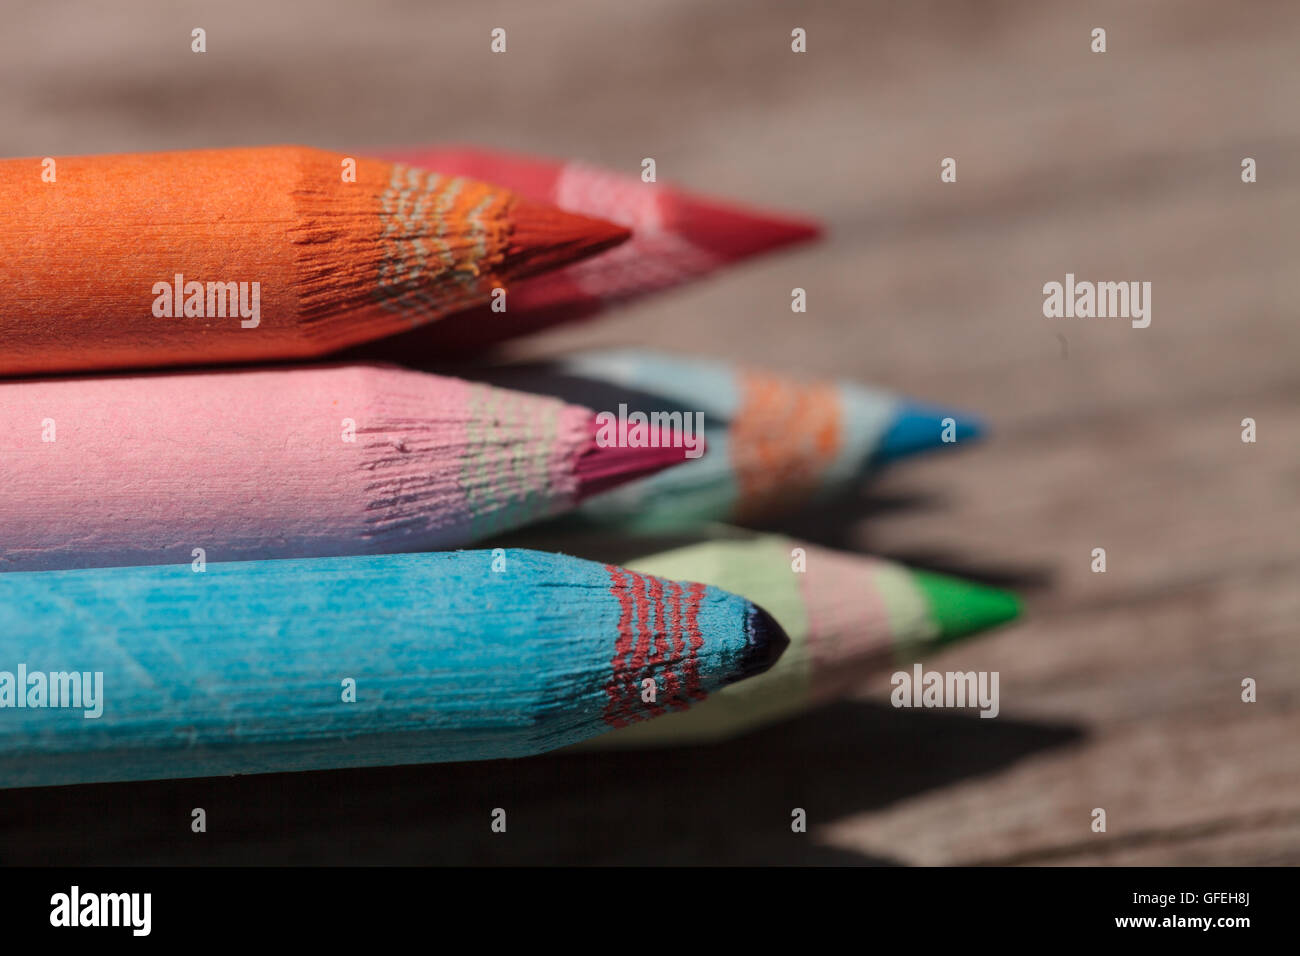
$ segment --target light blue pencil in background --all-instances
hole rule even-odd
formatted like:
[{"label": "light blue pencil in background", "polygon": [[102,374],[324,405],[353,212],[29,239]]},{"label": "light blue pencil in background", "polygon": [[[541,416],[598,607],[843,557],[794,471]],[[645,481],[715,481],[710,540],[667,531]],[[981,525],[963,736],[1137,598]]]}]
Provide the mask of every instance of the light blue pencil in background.
[{"label": "light blue pencil in background", "polygon": [[649,350],[625,349],[582,353],[544,364],[487,369],[481,376],[499,384],[579,402],[621,421],[637,412],[680,412],[682,432],[702,417],[707,453],[668,472],[592,497],[573,514],[583,519],[648,531],[676,530],[710,520],[762,520],[857,486],[874,469],[913,454],[962,445],[980,438],[984,427],[976,417],[846,382],[805,383],[766,371],[714,360],[677,357]]},{"label": "light blue pencil in background", "polygon": [[0,574],[0,786],[13,787],[518,757],[566,746],[610,729],[689,706],[721,686],[768,669],[788,640],[768,614],[742,598],[705,585],[672,582],[606,565],[533,550],[473,551],[211,564],[201,573],[187,565]]}]

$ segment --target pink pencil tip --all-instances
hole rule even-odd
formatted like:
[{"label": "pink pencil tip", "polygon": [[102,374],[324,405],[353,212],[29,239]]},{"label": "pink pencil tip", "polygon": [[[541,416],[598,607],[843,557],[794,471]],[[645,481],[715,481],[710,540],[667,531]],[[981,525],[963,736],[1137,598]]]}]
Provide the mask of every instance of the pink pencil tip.
[{"label": "pink pencil tip", "polygon": [[671,210],[669,227],[695,245],[706,249],[727,261],[734,261],[782,247],[819,239],[823,233],[822,225],[814,221],[707,200],[694,195],[678,194],[675,203],[664,204]]},{"label": "pink pencil tip", "polygon": [[652,429],[647,429],[649,440],[655,443],[649,447],[634,447],[627,444],[604,443],[605,432],[610,430],[593,417],[591,424],[592,440],[580,455],[575,467],[578,484],[577,497],[579,501],[626,483],[698,458],[706,451],[703,435],[694,435],[688,443],[682,434],[671,428],[661,429],[656,435]]}]

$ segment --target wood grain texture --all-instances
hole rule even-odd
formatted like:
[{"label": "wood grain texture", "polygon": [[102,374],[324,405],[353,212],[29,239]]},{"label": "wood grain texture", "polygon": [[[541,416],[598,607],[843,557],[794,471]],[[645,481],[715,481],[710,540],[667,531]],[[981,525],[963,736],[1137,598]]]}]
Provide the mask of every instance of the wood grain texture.
[{"label": "wood grain texture", "polygon": [[[580,499],[587,460],[612,454],[617,464],[603,482],[644,471],[621,450],[595,447],[592,411],[550,399],[377,363],[0,382],[0,448],[5,458],[6,492],[0,499],[0,572],[124,565],[189,564],[198,548],[207,562],[359,554],[456,547],[569,508]],[[681,449],[636,449],[639,455],[660,455]]]},{"label": "wood grain texture", "polygon": [[435,147],[379,151],[380,158],[504,186],[519,194],[580,214],[615,222],[634,231],[631,239],[614,250],[517,284],[510,292],[508,311],[495,313],[484,307],[445,318],[436,329],[427,326],[362,347],[357,354],[408,361],[437,362],[462,354],[473,355],[490,346],[558,324],[577,322],[606,310],[699,279],[748,258],[818,237],[819,229],[813,222],[795,220],[776,212],[741,207],[690,194],[656,181],[649,189],[639,176],[587,164],[473,148]]},{"label": "wood grain texture", "polygon": [[[1300,773],[1293,739],[1300,701],[1296,632],[1300,326],[1292,319],[1300,210],[1297,49],[1300,9],[1284,0],[1237,7],[1207,0],[922,3],[663,0],[620,4],[492,2],[329,7],[318,19],[247,2],[173,15],[77,3],[75,31],[38,2],[10,3],[0,62],[0,146],[14,156],[293,140],[327,146],[449,140],[571,156],[634,173],[652,155],[662,181],[825,219],[829,238],[529,345],[523,355],[550,355],[575,346],[652,345],[861,381],[979,412],[991,425],[989,440],[958,458],[903,464],[853,504],[803,517],[784,531],[1015,587],[1029,598],[1025,623],[931,660],[937,666],[1000,670],[1002,716],[890,710],[881,690],[727,745],[655,754],[566,756],[500,764],[102,788],[0,796],[7,857],[61,861],[742,862],[1300,863]],[[1043,318],[1041,286],[1065,275],[1153,282],[1153,325]],[[471,72],[480,81],[475,112],[455,98],[414,95]],[[191,806],[229,820],[197,847],[187,831]],[[189,30],[199,21],[222,43],[203,58],[188,52]],[[512,808],[509,839],[488,832],[494,806]],[[487,31],[507,27],[511,52],[491,57]],[[1259,704],[1239,703],[1240,677],[1259,679]],[[810,834],[789,833],[790,809],[809,809]],[[809,53],[789,53],[792,26],[809,30]],[[1108,808],[1109,833],[1089,832],[1089,810]],[[1088,52],[1092,27],[1108,29],[1109,53]],[[1089,573],[1091,548],[1108,548],[1109,572]],[[789,313],[793,286],[808,289],[809,313]],[[958,159],[958,182],[939,183],[939,160]],[[1242,445],[1239,422],[1255,417],[1260,441]],[[1240,182],[1242,157],[1258,160],[1259,182]]]},{"label": "wood grain texture", "polygon": [[626,230],[515,196],[504,188],[389,163],[296,146],[59,157],[48,168],[37,158],[0,160],[0,376],[130,367],[157,367],[313,357],[410,328],[481,303],[513,277],[572,261],[626,239]]},{"label": "wood grain texture", "polygon": [[[661,714],[685,710],[726,684],[765,670],[785,646],[785,636],[748,601],[728,592],[543,552],[514,550],[214,563],[201,572],[174,566],[0,574],[0,788],[504,758],[548,751]],[[642,694],[645,679],[661,690],[651,701]]]}]

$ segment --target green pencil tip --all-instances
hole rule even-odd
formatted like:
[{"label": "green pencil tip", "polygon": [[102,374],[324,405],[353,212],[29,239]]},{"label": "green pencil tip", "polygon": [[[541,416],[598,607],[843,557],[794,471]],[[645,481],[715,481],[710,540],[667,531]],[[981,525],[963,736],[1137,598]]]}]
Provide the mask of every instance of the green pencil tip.
[{"label": "green pencil tip", "polygon": [[1013,593],[940,574],[909,569],[915,584],[927,600],[931,615],[940,630],[934,642],[942,644],[1012,621],[1020,616],[1022,609],[1021,600]]}]

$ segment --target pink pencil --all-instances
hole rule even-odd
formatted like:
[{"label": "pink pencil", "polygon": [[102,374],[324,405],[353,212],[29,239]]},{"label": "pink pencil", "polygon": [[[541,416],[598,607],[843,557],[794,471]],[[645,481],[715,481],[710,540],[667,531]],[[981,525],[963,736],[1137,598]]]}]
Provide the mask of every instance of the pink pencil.
[{"label": "pink pencil", "polygon": [[355,353],[415,362],[436,362],[456,355],[476,352],[500,342],[559,323],[590,317],[605,308],[679,285],[741,260],[788,245],[819,237],[821,228],[811,222],[705,198],[661,183],[644,183],[637,177],[578,162],[564,162],[482,149],[450,146],[391,150],[380,155],[388,160],[494,183],[534,200],[551,203],[568,212],[603,218],[633,230],[633,237],[621,246],[582,262],[518,283],[509,290],[504,313],[481,307],[452,315],[432,325],[363,346]]},{"label": "pink pencil", "polygon": [[594,412],[548,398],[379,365],[358,364],[307,368],[211,372],[0,383],[0,448],[4,485],[0,500],[0,571],[338,555],[450,548],[565,510],[587,496],[686,459],[683,447],[624,448],[599,446]]}]

